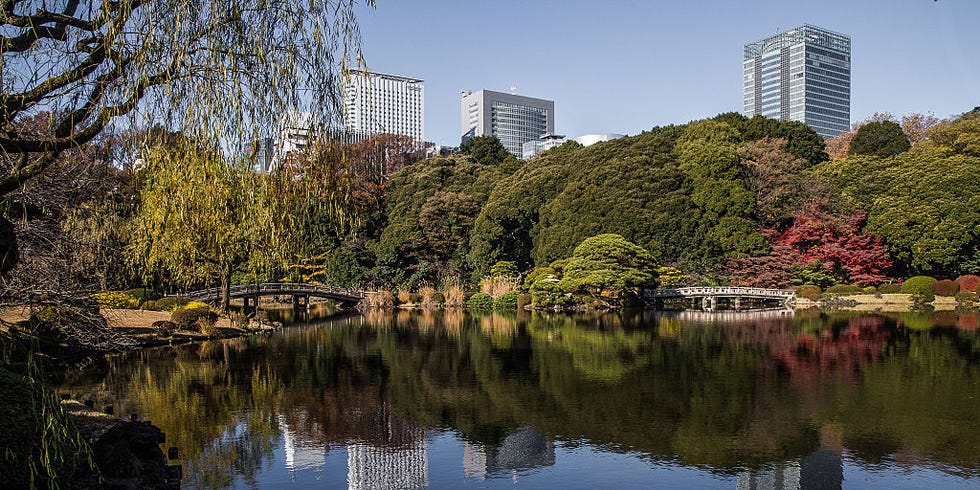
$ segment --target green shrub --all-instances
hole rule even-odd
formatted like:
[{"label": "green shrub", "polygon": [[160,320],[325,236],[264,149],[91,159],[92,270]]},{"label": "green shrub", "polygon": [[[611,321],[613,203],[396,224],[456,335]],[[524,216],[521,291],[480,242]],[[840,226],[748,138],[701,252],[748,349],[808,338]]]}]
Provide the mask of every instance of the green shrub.
[{"label": "green shrub", "polygon": [[977,301],[978,297],[977,293],[966,291],[961,291],[955,295],[955,299],[966,306],[970,306]]},{"label": "green shrub", "polygon": [[137,299],[141,304],[148,301],[159,299],[160,296],[154,293],[151,289],[145,288],[135,288],[124,291],[126,294],[132,297]]},{"label": "green shrub", "polygon": [[499,261],[490,267],[490,277],[505,277],[509,278],[518,276],[518,271],[514,262],[510,261]]},{"label": "green shrub", "polygon": [[828,294],[841,295],[851,295],[864,293],[864,289],[856,285],[842,284],[838,284],[828,287],[824,292]]},{"label": "green shrub", "polygon": [[822,291],[820,287],[815,285],[804,285],[802,286],[798,286],[794,288],[796,292],[797,297],[803,298],[811,301],[815,301],[819,300],[820,295]]},{"label": "green shrub", "polygon": [[959,284],[961,291],[972,292],[977,292],[978,286],[980,283],[980,276],[969,274],[971,275],[963,275],[957,278],[955,282]]},{"label": "green shrub", "polygon": [[480,292],[474,294],[467,300],[466,305],[467,309],[484,310],[489,310],[493,308],[494,304],[493,298],[488,294]]},{"label": "green shrub", "polygon": [[517,309],[519,293],[517,290],[512,290],[502,295],[495,299],[493,305],[494,309],[500,310],[513,311]]},{"label": "green shrub", "polygon": [[945,297],[953,297],[959,292],[960,288],[959,284],[951,280],[940,280],[933,283],[930,287],[930,289],[935,295]]},{"label": "green shrub", "polygon": [[441,292],[435,292],[433,296],[433,300],[437,305],[445,303],[445,295]]},{"label": "green shrub", "polygon": [[915,276],[908,279],[903,283],[901,293],[912,294],[915,301],[931,302],[936,298],[931,289],[932,284],[936,282],[936,279],[928,276]]},{"label": "green shrub", "polygon": [[873,286],[867,286],[863,288],[863,293],[868,294],[874,294],[878,293],[877,287]]},{"label": "green shrub", "polygon": [[553,267],[539,267],[532,270],[524,279],[522,287],[525,291],[529,290],[531,285],[538,281],[552,277],[556,279],[560,279],[560,275]]},{"label": "green shrub", "polygon": [[159,320],[152,323],[151,327],[156,331],[157,335],[167,337],[172,335],[172,333],[178,329],[176,323],[166,320]]},{"label": "green shrub", "polygon": [[562,306],[568,304],[571,300],[569,296],[565,291],[561,289],[557,283],[547,280],[539,280],[530,285],[530,294],[532,298],[532,305],[536,307],[543,307]]},{"label": "green shrub", "polygon": [[152,305],[155,311],[174,311],[187,305],[190,301],[188,298],[179,296],[168,296],[154,301]]},{"label": "green shrub", "polygon": [[519,294],[517,300],[517,310],[523,310],[528,306],[532,304],[532,296],[529,294]]},{"label": "green shrub", "polygon": [[93,293],[91,296],[98,304],[101,308],[122,309],[135,309],[139,308],[141,301],[125,292],[117,291],[108,291],[106,292]]},{"label": "green shrub", "polygon": [[893,294],[900,293],[903,285],[896,283],[885,283],[878,286],[878,292],[882,294]]},{"label": "green shrub", "polygon": [[182,308],[174,311],[171,315],[171,321],[180,329],[185,330],[189,330],[195,327],[200,328],[197,323],[200,321],[208,322],[212,324],[217,321],[217,315],[208,308]]}]

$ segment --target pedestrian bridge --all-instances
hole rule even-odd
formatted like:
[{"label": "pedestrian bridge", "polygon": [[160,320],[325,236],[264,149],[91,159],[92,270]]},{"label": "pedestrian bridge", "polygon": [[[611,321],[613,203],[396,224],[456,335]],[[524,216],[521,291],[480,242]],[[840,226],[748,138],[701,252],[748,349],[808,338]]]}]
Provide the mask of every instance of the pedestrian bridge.
[{"label": "pedestrian bridge", "polygon": [[777,301],[783,304],[787,304],[795,298],[795,291],[790,289],[761,288],[721,286],[716,287],[702,286],[694,287],[668,288],[660,288],[647,291],[647,298],[657,301],[668,299],[694,299],[696,304],[700,300],[703,308],[707,310],[715,310],[718,306],[718,299],[733,300],[733,305],[736,310],[740,309],[742,305],[742,300],[751,300],[767,302]]},{"label": "pedestrian bridge", "polygon": [[[245,299],[245,308],[249,307],[249,302],[254,300],[253,307],[258,304],[258,298],[262,296],[292,296],[296,305],[308,306],[310,297],[324,298],[345,303],[358,303],[366,296],[366,292],[317,284],[297,283],[256,283],[231,286],[229,293],[229,299]],[[192,300],[211,303],[221,300],[223,290],[219,287],[190,292],[185,295]]]},{"label": "pedestrian bridge", "polygon": [[737,298],[774,299],[789,300],[795,298],[795,291],[791,289],[757,288],[747,287],[735,287],[723,286],[721,287],[692,287],[670,288],[659,288],[650,291],[650,297],[658,299],[679,298],[703,298],[708,297]]}]

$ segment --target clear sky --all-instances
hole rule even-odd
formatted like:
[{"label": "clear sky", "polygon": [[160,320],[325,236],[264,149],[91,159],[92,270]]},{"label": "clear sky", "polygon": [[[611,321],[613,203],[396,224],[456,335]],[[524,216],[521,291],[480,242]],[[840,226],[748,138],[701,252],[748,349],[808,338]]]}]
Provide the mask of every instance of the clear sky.
[{"label": "clear sky", "polygon": [[364,57],[370,70],[425,79],[425,139],[444,145],[458,146],[460,131],[460,89],[507,91],[516,86],[518,94],[555,100],[556,132],[572,137],[590,133],[637,133],[655,126],[683,122],[741,109],[741,69],[743,44],[807,23],[846,34],[852,38],[851,122],[862,120],[876,111],[898,115],[919,112],[945,117],[980,106],[980,0],[828,0],[822,1],[764,0],[660,1],[656,0],[377,0],[377,9],[362,9],[360,20]]}]

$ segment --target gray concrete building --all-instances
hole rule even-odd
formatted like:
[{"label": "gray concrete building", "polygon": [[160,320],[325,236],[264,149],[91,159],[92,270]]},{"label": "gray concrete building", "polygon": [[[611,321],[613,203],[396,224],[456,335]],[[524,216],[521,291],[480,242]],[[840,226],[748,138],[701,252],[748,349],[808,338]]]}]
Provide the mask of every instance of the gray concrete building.
[{"label": "gray concrete building", "polygon": [[485,90],[475,92],[463,91],[461,102],[461,124],[462,142],[477,136],[496,136],[507,150],[517,158],[522,158],[524,142],[539,140],[542,136],[554,133],[554,101]]},{"label": "gray concrete building", "polygon": [[848,36],[811,25],[805,24],[744,46],[743,59],[743,107],[745,116],[763,115],[771,118],[804,122],[823,137],[832,137],[850,129],[851,41]]}]

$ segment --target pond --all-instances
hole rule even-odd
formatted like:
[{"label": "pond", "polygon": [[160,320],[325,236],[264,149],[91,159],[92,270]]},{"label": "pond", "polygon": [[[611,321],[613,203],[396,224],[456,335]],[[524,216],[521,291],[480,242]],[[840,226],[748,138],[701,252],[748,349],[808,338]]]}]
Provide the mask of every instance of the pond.
[{"label": "pond", "polygon": [[876,314],[778,310],[757,312],[633,312],[594,314],[472,314],[460,312],[379,312],[293,326],[271,334],[129,353],[71,373],[61,389],[152,421],[167,434],[167,446],[179,446],[185,488],[461,488],[648,488],[808,489],[815,488],[977,488],[980,484],[980,336],[977,313]]}]

